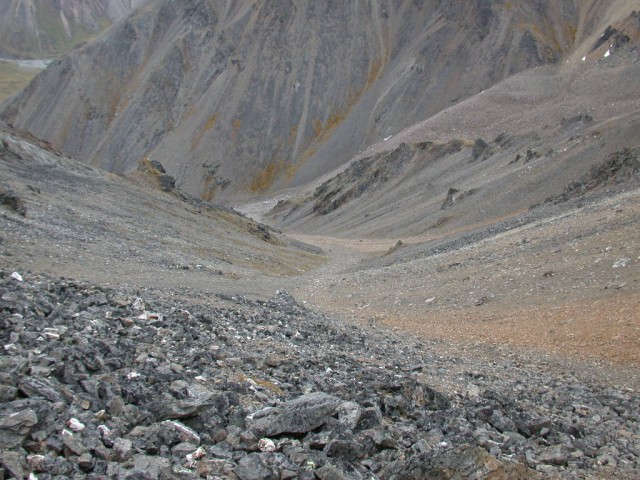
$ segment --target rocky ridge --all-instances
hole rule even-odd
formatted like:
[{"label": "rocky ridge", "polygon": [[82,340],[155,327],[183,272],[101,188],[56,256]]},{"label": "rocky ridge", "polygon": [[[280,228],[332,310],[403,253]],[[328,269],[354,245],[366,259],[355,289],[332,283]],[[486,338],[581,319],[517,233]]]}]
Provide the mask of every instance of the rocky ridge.
[{"label": "rocky ridge", "polygon": [[556,374],[507,356],[499,363],[473,364],[467,359],[432,354],[433,343],[399,338],[386,331],[352,326],[311,312],[282,291],[269,301],[251,301],[244,297],[223,295],[197,305],[156,295],[150,290],[113,290],[71,280],[3,270],[0,276],[0,318],[3,344],[0,419],[1,462],[6,476],[41,478],[143,478],[332,479],[495,478],[636,478],[640,470],[639,398],[634,391],[581,380],[568,371]]},{"label": "rocky ridge", "polygon": [[536,69],[512,76],[495,86],[395,135],[389,136],[358,154],[345,165],[317,179],[305,188],[284,192],[270,215],[262,216],[280,228],[316,234],[364,238],[371,235],[379,238],[434,236],[515,215],[553,200],[573,198],[595,190],[611,191],[637,186],[638,126],[640,122],[639,84],[635,80],[640,68],[640,24],[638,11],[633,11],[622,20],[602,29],[599,39],[587,44],[590,54],[570,57],[562,67]]}]

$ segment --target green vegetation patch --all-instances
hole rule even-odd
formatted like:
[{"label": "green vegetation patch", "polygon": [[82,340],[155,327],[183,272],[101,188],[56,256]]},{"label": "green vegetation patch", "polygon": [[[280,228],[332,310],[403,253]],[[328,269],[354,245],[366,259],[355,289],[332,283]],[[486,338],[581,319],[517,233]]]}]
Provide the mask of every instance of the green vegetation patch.
[{"label": "green vegetation patch", "polygon": [[16,93],[26,86],[40,71],[39,69],[31,68],[26,68],[19,66],[12,62],[6,61],[0,61],[0,102],[4,101],[8,97]]}]

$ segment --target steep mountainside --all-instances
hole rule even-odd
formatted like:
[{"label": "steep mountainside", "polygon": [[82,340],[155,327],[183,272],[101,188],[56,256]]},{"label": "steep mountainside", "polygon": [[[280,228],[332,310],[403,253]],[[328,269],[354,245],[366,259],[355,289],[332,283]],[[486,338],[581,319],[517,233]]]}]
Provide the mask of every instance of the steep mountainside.
[{"label": "steep mountainside", "polygon": [[291,2],[199,0],[191,3],[162,0],[146,5],[104,36],[54,64],[2,110],[2,119],[49,141],[68,155],[117,172],[130,171],[145,155],[162,162],[182,188],[205,199],[228,197],[241,191],[261,192],[275,185],[303,183],[343,163],[360,150],[489,87],[508,76],[528,68],[563,61],[622,2],[576,0],[567,2],[455,0],[352,2],[309,1]]},{"label": "steep mountainside", "polygon": [[121,18],[146,0],[4,0],[0,14],[0,57],[37,58],[56,56],[65,53],[78,43],[94,36],[106,27]]},{"label": "steep mountainside", "polygon": [[607,45],[608,57],[599,52],[600,60],[578,60],[576,66],[561,74],[544,70],[522,73],[385,141],[371,147],[347,166],[303,194],[283,194],[268,218],[282,228],[324,235],[394,238],[420,237],[431,238],[454,231],[469,230],[504,218],[513,217],[543,204],[562,202],[595,191],[637,187],[640,183],[640,97],[638,45],[615,49]]}]

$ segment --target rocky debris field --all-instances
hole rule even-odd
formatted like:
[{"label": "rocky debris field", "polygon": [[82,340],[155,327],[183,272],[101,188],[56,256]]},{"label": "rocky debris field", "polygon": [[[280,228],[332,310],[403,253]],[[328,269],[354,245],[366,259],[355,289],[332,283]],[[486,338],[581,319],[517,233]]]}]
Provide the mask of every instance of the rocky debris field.
[{"label": "rocky debris field", "polygon": [[637,478],[640,474],[640,401],[637,392],[575,377],[571,371],[555,371],[505,355],[501,361],[474,362],[468,357],[438,355],[434,341],[403,339],[381,328],[350,325],[313,313],[282,290],[268,302],[227,295],[187,302],[158,291],[121,291],[31,273],[0,270],[0,319],[2,342],[0,361],[0,452],[3,478],[230,479],[288,479],[549,478]]}]

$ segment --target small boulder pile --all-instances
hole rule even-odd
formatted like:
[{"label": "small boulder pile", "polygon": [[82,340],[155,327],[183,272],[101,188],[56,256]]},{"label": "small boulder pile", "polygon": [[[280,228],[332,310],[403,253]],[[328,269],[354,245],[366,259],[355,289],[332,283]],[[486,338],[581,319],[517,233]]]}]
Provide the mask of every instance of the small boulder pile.
[{"label": "small boulder pile", "polygon": [[28,272],[0,271],[0,465],[3,478],[172,479],[226,478],[243,480],[340,479],[499,478],[636,478],[640,471],[640,406],[635,392],[584,383],[512,364],[510,368],[471,366],[458,379],[464,389],[433,388],[425,379],[441,376],[464,360],[434,355],[426,345],[399,338],[383,330],[347,325],[308,310],[283,291],[267,302],[222,295],[197,302],[181,300],[167,292],[118,291],[67,279],[54,279]]}]

